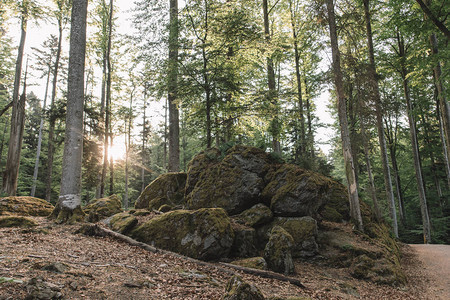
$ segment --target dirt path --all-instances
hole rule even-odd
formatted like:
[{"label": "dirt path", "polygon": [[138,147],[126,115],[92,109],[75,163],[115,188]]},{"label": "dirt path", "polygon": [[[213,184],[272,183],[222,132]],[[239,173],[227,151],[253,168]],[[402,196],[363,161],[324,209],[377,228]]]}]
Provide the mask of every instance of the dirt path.
[{"label": "dirt path", "polygon": [[428,283],[428,296],[432,299],[450,299],[450,245],[429,245],[417,244],[415,245],[409,245],[416,251],[419,260],[423,263],[424,272],[430,280]]}]

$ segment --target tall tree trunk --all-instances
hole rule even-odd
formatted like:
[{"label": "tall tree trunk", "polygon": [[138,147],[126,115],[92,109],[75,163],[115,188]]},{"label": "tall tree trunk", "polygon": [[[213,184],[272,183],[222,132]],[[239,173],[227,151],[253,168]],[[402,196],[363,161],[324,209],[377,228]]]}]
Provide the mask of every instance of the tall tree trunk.
[{"label": "tall tree trunk", "polygon": [[314,141],[314,134],[312,128],[312,113],[311,108],[310,99],[308,91],[309,91],[307,81],[306,74],[304,74],[303,78],[305,91],[307,119],[307,126],[308,130],[307,137],[307,149],[309,149],[308,153],[311,158],[315,158]]},{"label": "tall tree trunk", "polygon": [[419,151],[418,146],[416,126],[415,122],[414,117],[410,95],[408,79],[407,77],[408,73],[403,61],[406,55],[403,40],[397,32],[397,37],[399,49],[399,55],[401,59],[401,74],[405,99],[406,99],[408,120],[410,127],[410,134],[414,163],[416,179],[420,202],[422,218],[423,228],[424,243],[431,243],[431,226],[429,217],[428,212],[427,201],[423,182]]},{"label": "tall tree trunk", "polygon": [[[438,93],[439,105],[442,122],[442,125],[445,136],[445,140],[447,149],[447,160],[450,161],[450,105],[447,100],[446,97],[444,85],[442,81],[441,74],[442,76],[441,65],[439,60],[434,67],[433,70],[435,82]],[[437,57],[438,51],[438,46],[436,37],[434,33],[430,37],[430,42],[432,47],[433,55]]]},{"label": "tall tree trunk", "polygon": [[69,60],[68,87],[67,111],[66,120],[65,141],[62,168],[61,189],[58,202],[51,215],[56,217],[58,222],[66,222],[70,223],[82,220],[84,214],[81,208],[81,185],[83,142],[83,116],[84,94],[84,77],[86,46],[86,38],[87,0],[73,0],[72,9]]},{"label": "tall tree trunk", "polygon": [[[128,117],[128,131],[124,131],[126,132],[125,137],[126,155],[125,168],[125,188],[124,201],[123,205],[125,209],[128,209],[129,201],[128,196],[128,192],[129,170],[129,154],[131,147],[131,131],[132,119],[133,107],[132,109],[134,92],[133,90],[130,94],[129,119]],[[125,125],[126,127],[126,123],[125,121]],[[127,130],[127,128],[124,129]],[[127,139],[128,136],[128,141]]]},{"label": "tall tree trunk", "polygon": [[[272,56],[271,58],[270,54],[267,58],[267,66],[268,88],[268,99],[272,105],[274,110],[273,114],[274,113],[271,126],[272,142],[272,148],[275,153],[281,154],[281,147],[279,139],[280,132],[280,128],[279,111],[277,98],[275,76],[273,62]],[[265,39],[267,43],[270,44],[271,40],[270,26],[269,19],[268,0],[263,0],[263,7],[264,29]]]},{"label": "tall tree trunk", "polygon": [[168,170],[167,160],[168,148],[167,150],[168,142],[168,99],[166,99],[166,104],[164,108],[165,110],[165,115],[164,132],[163,151],[164,152],[163,163],[163,168],[166,170]]},{"label": "tall tree trunk", "polygon": [[6,118],[3,130],[2,138],[0,146],[0,170],[2,167],[3,155],[3,151],[5,139],[6,133],[7,135],[8,124],[9,120],[7,119]]},{"label": "tall tree trunk", "polygon": [[[104,158],[102,172],[101,184],[100,191],[101,197],[104,197],[105,183],[106,174],[109,164],[110,170],[110,174],[113,175],[113,170],[110,169],[113,167],[113,160],[109,156],[109,150],[112,145],[112,135],[110,134],[111,128],[111,79],[112,75],[111,54],[112,35],[113,5],[113,0],[110,0],[109,6],[108,25],[108,40],[105,59],[106,63],[106,85],[105,108],[105,121],[104,144]],[[113,179],[110,175],[110,195],[112,194],[113,186],[112,187]],[[108,143],[110,139],[110,145]]]},{"label": "tall tree trunk", "polygon": [[169,0],[170,17],[169,38],[169,59],[168,82],[169,131],[169,153],[168,172],[175,172],[179,171],[180,165],[179,124],[178,93],[178,38],[179,34],[178,13],[178,0]]},{"label": "tall tree trunk", "polygon": [[[44,117],[42,112],[39,129],[38,137],[38,141],[36,157],[34,169],[32,183],[33,181],[30,195],[33,197],[35,196],[36,186],[39,168],[42,140],[42,134],[44,123]],[[51,72],[51,58],[50,61],[48,65],[48,71],[46,85],[44,97],[44,101],[42,110],[44,111],[45,110],[48,93],[49,84]]]},{"label": "tall tree trunk", "polygon": [[402,224],[406,225],[406,214],[405,210],[403,193],[397,160],[397,140],[398,120],[398,116],[396,116],[396,121],[395,130],[393,124],[392,126],[391,116],[389,116],[389,122],[385,119],[386,131],[386,137],[388,140],[388,145],[389,153],[391,158],[394,180],[396,188],[397,200],[398,198],[399,216]]},{"label": "tall tree trunk", "polygon": [[338,112],[341,134],[343,153],[347,179],[350,205],[350,213],[353,220],[356,224],[359,230],[363,231],[363,223],[361,215],[355,172],[351,152],[351,144],[349,135],[346,106],[346,101],[343,86],[343,79],[340,64],[340,52],[338,46],[336,23],[333,0],[326,0],[327,7],[332,53],[333,71],[335,84],[338,100]]},{"label": "tall tree trunk", "polygon": [[364,0],[364,5],[366,29],[369,57],[369,65],[374,96],[376,111],[378,135],[379,139],[381,156],[386,192],[386,194],[390,209],[390,213],[392,220],[392,225],[395,237],[398,237],[398,230],[397,215],[395,207],[395,203],[390,172],[388,158],[386,143],[384,134],[383,117],[383,113],[378,83],[378,77],[376,71],[374,53],[371,24],[369,8],[369,0]]},{"label": "tall tree trunk", "polygon": [[3,191],[12,196],[16,196],[17,184],[20,162],[21,147],[22,147],[24,117],[25,111],[25,102],[22,103],[21,99],[19,97],[20,84],[22,69],[23,56],[27,30],[27,6],[22,1],[24,12],[22,13],[21,26],[21,35],[16,63],[15,78],[14,82],[13,97],[9,144],[6,167],[3,173]]},{"label": "tall tree trunk", "polygon": [[304,111],[302,93],[302,87],[300,71],[300,56],[298,48],[297,33],[295,22],[295,13],[293,5],[292,0],[289,1],[290,14],[291,26],[293,38],[294,50],[295,69],[297,86],[298,107],[299,111],[300,123],[300,127],[299,146],[297,152],[296,150],[296,155],[300,156],[304,155],[306,151],[305,132],[305,128]]},{"label": "tall tree trunk", "polygon": [[145,170],[146,158],[145,151],[147,135],[146,119],[147,99],[147,83],[144,83],[144,96],[143,115],[143,119],[142,140],[141,161],[142,166],[141,167],[141,179],[142,183],[141,188],[141,193],[144,191],[145,187]]},{"label": "tall tree trunk", "polygon": [[[443,196],[442,190],[439,177],[437,173],[438,165],[437,167],[434,152],[431,147],[428,149],[428,153],[431,164],[431,171],[433,178],[436,190],[437,196],[438,196],[440,200]],[[421,114],[420,117],[425,127],[424,134],[425,141],[427,145],[432,145],[433,141],[430,137],[429,133],[432,130],[429,125],[430,125],[430,121],[423,115],[425,114]]]},{"label": "tall tree trunk", "polygon": [[105,111],[106,101],[106,79],[107,75],[106,52],[106,48],[103,52],[102,65],[102,75],[101,94],[99,124],[100,122],[100,128],[99,141],[103,146],[103,153],[104,155],[102,164],[102,168],[101,172],[99,172],[97,176],[98,180],[98,185],[96,191],[96,199],[104,197],[104,190],[106,171],[105,167],[107,162],[105,160],[105,156],[106,158],[108,153],[106,149],[105,135],[106,129]]},{"label": "tall tree trunk", "polygon": [[443,124],[440,112],[439,106],[440,106],[438,101],[437,100],[436,114],[439,124],[439,129],[443,152],[443,156],[445,168],[447,179],[447,186],[449,190],[450,188],[450,163],[448,154],[447,149],[447,145],[443,128]]},{"label": "tall tree trunk", "polygon": [[50,109],[49,131],[48,140],[47,165],[46,187],[45,198],[46,201],[51,202],[52,185],[53,177],[53,170],[54,150],[55,146],[54,135],[56,123],[55,110],[55,105],[56,97],[59,66],[61,55],[62,49],[63,27],[62,20],[58,20],[58,29],[59,33],[58,40],[58,44],[55,62],[53,69],[52,90]]},{"label": "tall tree trunk", "polygon": [[370,193],[373,204],[375,214],[377,221],[381,221],[382,219],[381,211],[379,207],[378,200],[376,194],[376,189],[372,173],[372,169],[370,159],[370,154],[369,145],[366,132],[365,129],[365,123],[360,109],[359,111],[360,125],[363,144],[364,149],[364,153],[366,164],[367,173],[370,186]]}]

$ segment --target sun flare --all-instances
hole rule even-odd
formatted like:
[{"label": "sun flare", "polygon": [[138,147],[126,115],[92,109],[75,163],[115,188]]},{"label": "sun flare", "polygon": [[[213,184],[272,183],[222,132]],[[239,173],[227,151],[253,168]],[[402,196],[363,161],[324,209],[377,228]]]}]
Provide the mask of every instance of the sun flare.
[{"label": "sun flare", "polygon": [[115,161],[124,159],[126,155],[126,149],[125,144],[121,143],[117,143],[119,144],[113,144],[109,149],[109,157],[111,158]]}]

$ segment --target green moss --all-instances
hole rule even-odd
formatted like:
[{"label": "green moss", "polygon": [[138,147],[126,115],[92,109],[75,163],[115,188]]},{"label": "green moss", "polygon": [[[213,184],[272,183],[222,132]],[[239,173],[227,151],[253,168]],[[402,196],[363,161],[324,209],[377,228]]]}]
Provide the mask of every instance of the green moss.
[{"label": "green moss", "polygon": [[113,216],[112,217],[110,221],[110,225],[111,229],[115,231],[120,233],[125,234],[130,231],[137,225],[138,221],[136,217],[127,213],[120,213]]},{"label": "green moss", "polygon": [[12,216],[1,216],[0,219],[0,228],[9,227],[23,227],[28,228],[33,227],[38,225],[34,220],[26,217],[20,216],[16,216],[10,215]]},{"label": "green moss", "polygon": [[251,268],[263,270],[267,270],[267,264],[264,258],[262,257],[250,257],[252,258],[248,258],[239,260],[237,260],[230,263],[232,264],[249,268]]},{"label": "green moss", "polygon": [[163,213],[168,212],[173,209],[173,207],[167,204],[165,204],[161,206],[158,209],[158,211],[163,212]]},{"label": "green moss", "polygon": [[187,175],[186,173],[167,173],[161,175],[148,185],[135,202],[135,208],[140,209],[158,209],[161,205],[166,204],[172,205],[172,206],[184,204],[184,190],[186,185]]},{"label": "green moss", "polygon": [[342,214],[341,214],[334,208],[328,205],[327,204],[321,212],[321,216],[324,218],[322,219],[333,222],[340,222],[344,219]]},{"label": "green moss", "polygon": [[90,222],[96,222],[104,218],[106,218],[118,213],[122,212],[121,203],[120,198],[116,195],[112,195],[105,198],[95,199],[90,202],[83,209],[88,216],[87,220]]},{"label": "green moss", "polygon": [[290,234],[280,226],[274,226],[271,232],[269,240],[264,250],[264,257],[267,262],[269,269],[274,270],[272,271],[288,274],[294,273],[294,265],[292,260],[291,251],[293,246],[294,240]]},{"label": "green moss", "polygon": [[269,223],[273,218],[273,214],[271,210],[266,206],[263,204],[258,204],[243,212],[237,216],[236,217],[237,220],[244,223],[247,227],[248,226],[254,227]]},{"label": "green moss", "polygon": [[0,215],[5,215],[9,214],[27,216],[49,216],[54,208],[49,202],[38,198],[25,196],[18,197],[11,196],[9,197],[5,197],[0,199]]},{"label": "green moss", "polygon": [[245,282],[240,276],[234,275],[230,280],[227,285],[225,292],[226,292],[222,299],[225,300],[263,300],[265,299],[263,295],[258,288]]},{"label": "green moss", "polygon": [[[76,224],[76,223],[84,221],[85,215],[84,211],[80,208],[82,207],[78,207],[72,210],[71,210],[63,208],[59,209],[55,220],[55,223],[60,224],[65,223],[70,225],[71,224]],[[54,212],[57,209],[55,208]]]},{"label": "green moss", "polygon": [[171,211],[156,217],[144,223],[133,230],[130,235],[140,241],[165,249],[177,252],[191,257],[205,259],[213,259],[226,256],[231,248],[234,236],[229,218],[223,209],[210,209],[205,208],[195,211],[179,210]]}]

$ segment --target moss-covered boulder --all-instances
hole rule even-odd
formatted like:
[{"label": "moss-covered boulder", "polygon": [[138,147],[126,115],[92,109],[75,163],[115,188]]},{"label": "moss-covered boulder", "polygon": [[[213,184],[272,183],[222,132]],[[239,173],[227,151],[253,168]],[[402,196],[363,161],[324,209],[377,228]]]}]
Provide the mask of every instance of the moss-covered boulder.
[{"label": "moss-covered boulder", "polygon": [[329,196],[330,188],[333,184],[332,180],[317,173],[305,170],[294,165],[284,164],[272,169],[265,177],[268,183],[263,192],[262,196],[270,201],[270,207],[275,216],[290,217],[294,217],[311,216],[317,219],[318,213],[327,202]]},{"label": "moss-covered boulder", "polygon": [[273,214],[269,207],[261,203],[259,203],[248,209],[244,211],[235,218],[238,222],[245,224],[247,226],[255,227],[266,224],[271,222],[273,218]]},{"label": "moss-covered boulder", "polygon": [[7,216],[0,216],[0,228],[15,227],[30,228],[38,225],[34,220],[23,216],[19,216],[9,215]]},{"label": "moss-covered boulder", "polygon": [[13,196],[8,197],[0,198],[0,215],[10,215],[33,216],[47,216],[51,214],[54,208],[54,206],[45,200],[33,197],[25,196],[19,196],[21,197]]},{"label": "moss-covered boulder", "polygon": [[280,226],[290,234],[293,239],[292,251],[292,255],[294,258],[303,257],[310,257],[316,255],[318,252],[318,245],[316,241],[318,233],[318,228],[316,220],[310,217],[276,217],[271,223],[260,227],[257,230],[257,238],[259,242],[257,246],[265,245],[270,237],[272,230],[275,226]]},{"label": "moss-covered boulder", "polygon": [[125,213],[121,213],[113,215],[110,220],[109,225],[113,231],[119,232],[120,233],[125,234],[132,230],[137,224],[138,222],[137,218],[133,215],[123,212]]},{"label": "moss-covered boulder", "polygon": [[[228,151],[222,160],[215,151],[203,152],[199,155],[195,157],[189,166],[188,173],[188,179],[186,189],[186,199],[189,209],[195,209],[206,207],[218,207],[223,208],[231,215],[238,214],[261,201],[260,196],[265,185],[264,180],[264,175],[268,171],[270,163],[270,156],[260,149],[251,147],[239,146],[235,146]],[[210,152],[214,155],[208,155]]]},{"label": "moss-covered boulder", "polygon": [[205,208],[194,211],[180,210],[172,211],[158,216],[140,225],[131,231],[130,235],[137,240],[153,245],[160,248],[172,251],[198,259],[209,260],[217,259],[228,256],[234,239],[234,235],[230,220],[228,216],[224,210],[219,208]]},{"label": "moss-covered boulder", "polygon": [[346,221],[350,220],[350,213],[348,195],[347,189],[343,184],[331,180],[328,193],[325,195],[326,203],[320,210],[319,213],[322,219],[327,221],[334,222],[339,222]]},{"label": "moss-covered boulder", "polygon": [[120,198],[116,195],[112,195],[105,198],[95,199],[88,203],[83,209],[83,210],[87,216],[87,222],[97,222],[102,219],[109,217],[118,213],[122,212],[121,203]]},{"label": "moss-covered boulder", "polygon": [[280,226],[274,226],[271,232],[269,240],[264,250],[264,258],[268,264],[268,268],[276,272],[287,274],[291,274],[295,272],[294,265],[291,252],[293,246],[294,240],[290,234]]},{"label": "moss-covered boulder", "polygon": [[254,228],[246,226],[240,224],[232,223],[232,227],[234,232],[235,238],[231,250],[230,255],[233,257],[251,257],[257,255],[257,249],[255,244],[256,238],[256,232]]},{"label": "moss-covered boulder", "polygon": [[236,275],[231,278],[226,287],[225,294],[222,299],[225,300],[263,300],[265,299],[263,295],[259,289],[255,286],[246,282],[239,276]]},{"label": "moss-covered boulder", "polygon": [[267,270],[267,263],[263,257],[250,257],[252,258],[248,258],[237,260],[230,263],[232,264],[249,268],[251,268],[263,270]]},{"label": "moss-covered boulder", "polygon": [[169,173],[165,174],[162,174],[148,185],[136,201],[135,208],[140,209],[159,209],[162,205],[167,204],[171,206],[182,205],[184,204],[184,192],[186,183],[187,175],[186,173]]},{"label": "moss-covered boulder", "polygon": [[354,259],[350,268],[350,274],[354,277],[360,279],[364,279],[372,281],[380,284],[397,285],[403,284],[406,282],[406,278],[399,268],[397,268],[395,263],[386,258],[374,259],[364,254],[359,256]]}]

